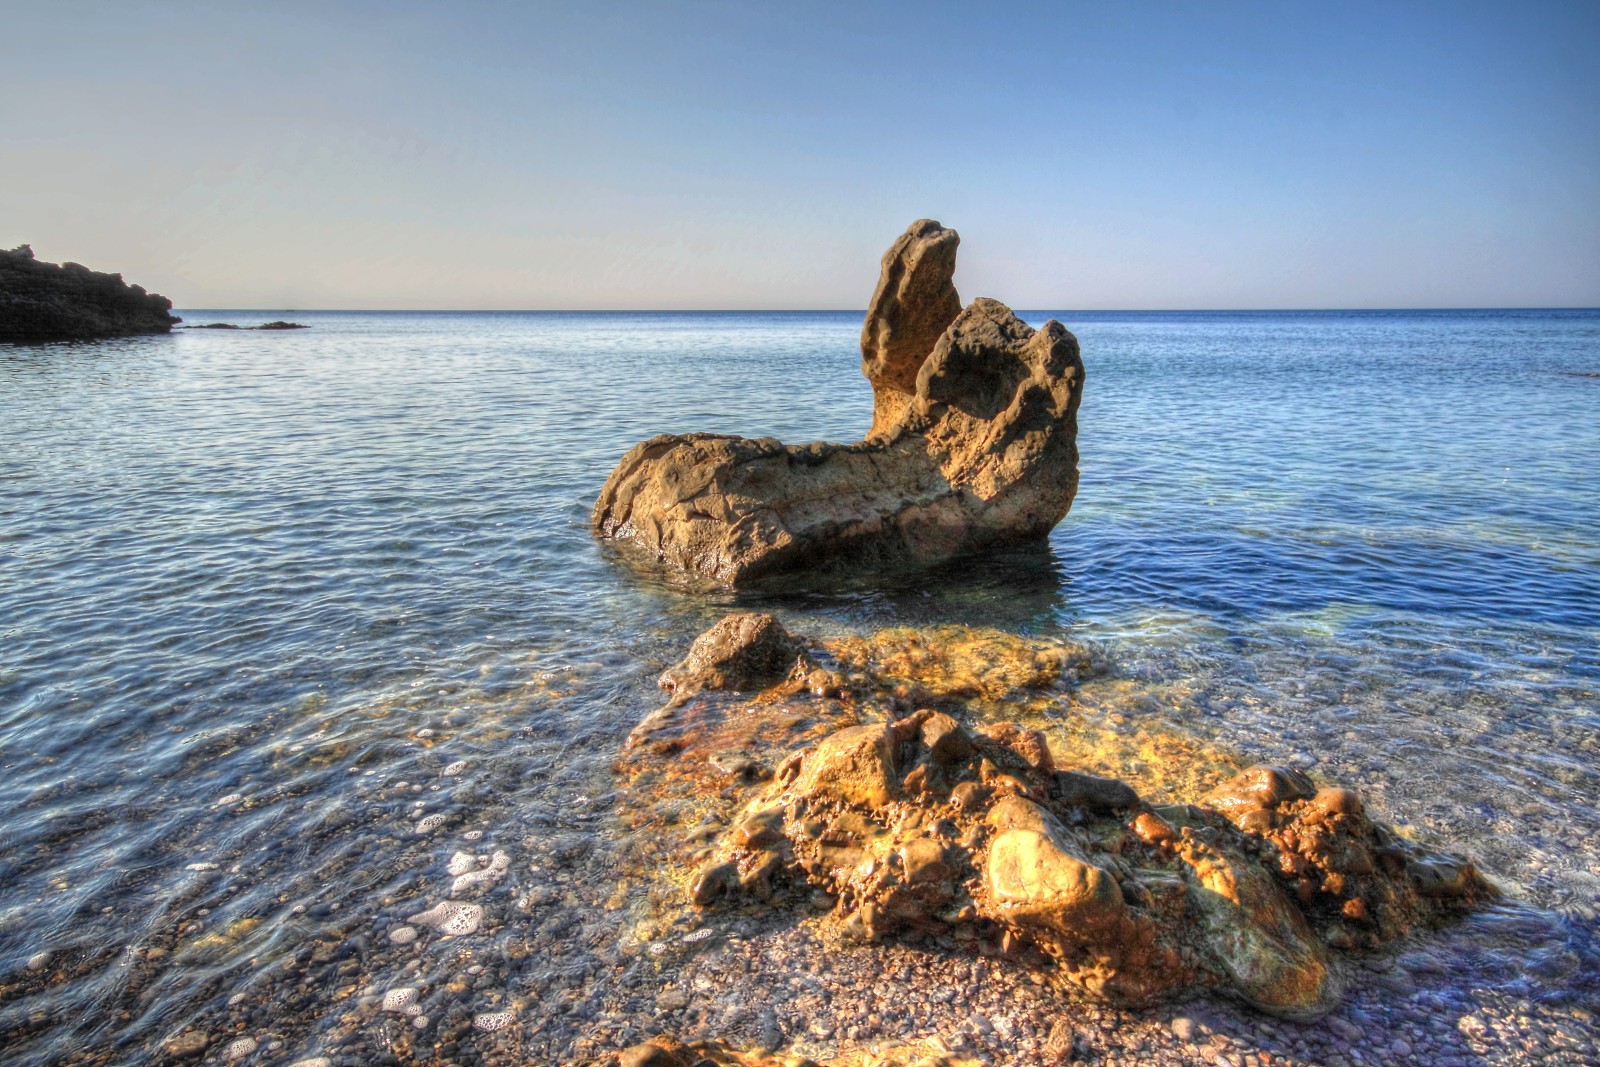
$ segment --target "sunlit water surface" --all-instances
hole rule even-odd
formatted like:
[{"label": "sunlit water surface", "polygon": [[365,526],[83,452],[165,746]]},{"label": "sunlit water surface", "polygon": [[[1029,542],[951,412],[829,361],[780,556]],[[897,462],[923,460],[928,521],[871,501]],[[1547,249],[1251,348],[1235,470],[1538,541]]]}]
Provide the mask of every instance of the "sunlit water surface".
[{"label": "sunlit water surface", "polygon": [[[794,441],[857,439],[871,418],[853,314],[301,314],[301,333],[180,332],[169,337],[0,350],[0,1032],[15,1063],[136,1061],[190,1025],[210,1025],[246,1000],[285,1037],[284,1058],[310,1055],[343,1009],[341,985],[393,978],[362,972],[363,929],[432,902],[452,851],[506,849],[513,869],[489,911],[560,946],[518,968],[511,991],[468,979],[464,1010],[582,1001],[626,931],[604,903],[618,841],[610,765],[622,737],[659,700],[652,681],[733,600],[683,596],[640,580],[601,552],[586,524],[600,482],[631,443],[661,431],[722,431]],[[1250,757],[1292,763],[1363,791],[1387,820],[1474,855],[1493,878],[1555,922],[1565,955],[1544,995],[1595,996],[1594,922],[1600,887],[1600,377],[1600,314],[1589,312],[1058,315],[1081,339],[1088,376],[1081,416],[1082,488],[1047,553],[810,594],[744,598],[815,634],[955,621],[1098,642],[1122,674],[1171,693],[1187,726]],[[355,961],[289,997],[270,975],[338,941]],[[531,1052],[570,1056],[584,1008]],[[255,321],[261,314],[206,312],[189,321]]]}]

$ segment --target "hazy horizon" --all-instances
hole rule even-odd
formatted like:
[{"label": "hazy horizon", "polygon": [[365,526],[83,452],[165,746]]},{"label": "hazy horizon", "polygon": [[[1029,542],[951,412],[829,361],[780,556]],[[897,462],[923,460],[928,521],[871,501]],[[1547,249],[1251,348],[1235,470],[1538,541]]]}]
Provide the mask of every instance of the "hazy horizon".
[{"label": "hazy horizon", "polygon": [[914,218],[933,217],[963,234],[957,283],[964,298],[994,294],[1016,307],[1130,311],[1588,308],[1600,305],[1600,64],[1600,5],[1586,3],[1351,5],[999,5],[975,15],[951,5],[580,4],[291,2],[260,11],[192,1],[0,3],[0,139],[8,160],[0,202],[0,248],[28,242],[41,259],[107,269],[193,310],[857,310],[868,302],[883,251]]}]

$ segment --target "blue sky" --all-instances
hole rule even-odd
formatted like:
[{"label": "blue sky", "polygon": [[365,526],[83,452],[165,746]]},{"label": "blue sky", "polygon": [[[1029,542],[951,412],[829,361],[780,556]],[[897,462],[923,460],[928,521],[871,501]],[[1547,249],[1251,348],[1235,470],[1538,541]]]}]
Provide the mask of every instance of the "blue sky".
[{"label": "blue sky", "polygon": [[933,216],[963,233],[959,288],[1028,308],[1600,306],[1600,3],[923,4],[697,3],[91,3],[0,0],[0,246],[30,241],[41,257],[116,270],[191,307],[642,308],[858,308],[866,304],[882,251],[913,218]]}]

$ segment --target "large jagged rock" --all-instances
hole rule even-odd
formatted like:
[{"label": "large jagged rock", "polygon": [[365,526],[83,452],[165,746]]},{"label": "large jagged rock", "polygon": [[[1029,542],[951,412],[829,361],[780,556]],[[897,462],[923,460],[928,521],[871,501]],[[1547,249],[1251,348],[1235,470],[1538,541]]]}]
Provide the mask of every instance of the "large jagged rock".
[{"label": "large jagged rock", "polygon": [[722,620],[663,681],[689,695],[642,721],[618,761],[627,822],[648,845],[641,867],[674,873],[660,885],[697,910],[724,902],[832,913],[821,924],[834,936],[868,943],[891,937],[919,939],[942,950],[973,951],[1056,973],[1093,996],[1135,1006],[1215,989],[1287,1019],[1313,1019],[1339,1003],[1345,955],[1377,949],[1476,906],[1496,893],[1468,861],[1428,851],[1368,817],[1358,796],[1280,767],[1215,764],[1201,787],[1188,771],[1209,761],[1196,749],[1157,740],[1127,722],[1121,740],[1096,739],[1061,703],[1065,687],[1096,676],[1095,657],[1081,647],[951,627],[931,631],[887,630],[871,637],[806,642],[767,616],[741,613]]},{"label": "large jagged rock", "polygon": [[1060,974],[1089,993],[1134,1006],[1214,988],[1230,992],[1262,1011],[1293,1019],[1314,1019],[1338,1004],[1343,985],[1333,952],[1374,948],[1494,895],[1468,862],[1424,852],[1367,818],[1348,790],[1310,788],[1302,777],[1271,767],[1252,767],[1198,805],[1149,805],[1124,783],[1056,767],[1043,735],[1007,722],[969,730],[945,713],[924,709],[902,719],[843,728],[793,755],[734,821],[688,890],[695,905],[708,906],[724,896],[829,893],[845,931],[868,941],[894,935],[928,935],[1015,955],[1028,948],[1054,960]]},{"label": "large jagged rock", "polygon": [[1068,513],[1077,484],[1076,414],[1084,375],[1077,340],[1053,319],[1036,332],[998,301],[980,297],[962,311],[952,280],[958,236],[935,222],[920,219],[888,251],[862,334],[863,370],[875,392],[874,421],[866,439],[857,443],[786,446],[774,440],[709,434],[661,435],[629,451],[607,480],[594,509],[592,526],[634,565],[734,586],[801,571],[856,572],[930,565],[996,546],[1041,539]]},{"label": "large jagged rock", "polygon": [[55,264],[38,261],[28,244],[9,251],[0,250],[0,342],[18,343],[93,339],[169,332],[181,319],[170,314],[171,300],[124,282],[121,275],[94,271],[75,263]]}]

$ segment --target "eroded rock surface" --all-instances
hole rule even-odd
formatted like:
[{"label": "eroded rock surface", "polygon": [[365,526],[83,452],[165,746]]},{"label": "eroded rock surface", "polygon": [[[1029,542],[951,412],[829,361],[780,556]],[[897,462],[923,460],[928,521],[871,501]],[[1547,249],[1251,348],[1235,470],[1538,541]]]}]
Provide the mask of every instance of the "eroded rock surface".
[{"label": "eroded rock surface", "polygon": [[[763,616],[734,616],[697,648],[779,647],[751,694],[707,689],[641,724],[620,763],[633,811],[671,811],[656,829],[685,824],[676,853],[657,845],[663,867],[690,864],[675,888],[696,908],[751,907],[813,915],[842,938],[868,944],[889,937],[919,939],[939,950],[982,953],[1056,973],[1093,996],[1136,1006],[1208,989],[1232,994],[1265,1012],[1294,1019],[1316,1018],[1339,1002],[1343,956],[1379,947],[1475,906],[1495,893],[1467,861],[1427,851],[1370,819],[1356,795],[1278,767],[1233,768],[1177,743],[1169,745],[1173,763],[1209,765],[1212,785],[1197,790],[1186,770],[1161,804],[1123,780],[1116,759],[1147,764],[1162,750],[1145,738],[1129,749],[1090,741],[1062,710],[1073,686],[1101,671],[1088,649],[953,627],[938,631],[888,630],[872,637],[806,643]],[[806,679],[819,671],[831,685],[813,687]],[[1001,718],[1008,711],[1046,729]]]},{"label": "eroded rock surface", "polygon": [[36,342],[94,339],[169,332],[181,319],[170,314],[171,300],[124,282],[121,275],[95,271],[76,263],[55,264],[38,261],[28,245],[0,252],[0,342]]},{"label": "eroded rock surface", "polygon": [[994,546],[1040,539],[1068,513],[1077,484],[1076,416],[1084,375],[1077,340],[1053,319],[1036,332],[995,299],[979,298],[963,310],[952,282],[958,236],[935,222],[920,219],[888,251],[862,334],[863,370],[875,392],[874,420],[867,437],[859,443],[793,445],[714,434],[662,435],[642,443],[626,454],[604,485],[593,514],[593,527],[635,565],[734,586],[796,571],[854,572],[929,565]]}]

